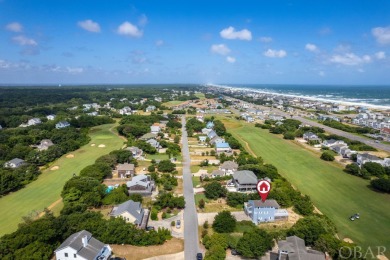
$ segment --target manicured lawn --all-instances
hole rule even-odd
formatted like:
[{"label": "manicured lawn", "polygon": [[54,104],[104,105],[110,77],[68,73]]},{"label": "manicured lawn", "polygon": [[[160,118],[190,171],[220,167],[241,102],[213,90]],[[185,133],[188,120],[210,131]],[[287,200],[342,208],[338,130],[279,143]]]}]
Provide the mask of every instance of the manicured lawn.
[{"label": "manicured lawn", "polygon": [[174,101],[171,101],[161,104],[167,107],[172,107],[183,103],[186,101],[172,100]]},{"label": "manicured lawn", "polygon": [[203,93],[195,93],[195,96],[199,98],[200,99],[205,99],[205,94]]},{"label": "manicured lawn", "polygon": [[211,165],[202,167],[198,165],[192,165],[191,168],[190,167],[192,173],[197,173],[199,170],[203,169],[201,170],[206,170],[209,172],[207,173],[211,173],[214,170],[218,168],[217,166],[213,166]]},{"label": "manicured lawn", "polygon": [[[319,159],[319,155],[307,150],[292,142],[271,134],[266,130],[260,129],[245,123],[240,123],[241,127],[235,124],[236,128],[226,128],[239,140],[248,143],[251,150],[257,155],[262,156],[266,163],[270,163],[276,166],[281,174],[285,177],[301,192],[310,196],[316,207],[334,221],[338,229],[339,238],[349,238],[365,248],[369,246],[385,246],[390,249],[389,229],[390,225],[390,195],[374,192],[368,188],[369,182],[360,178],[346,174],[336,163],[325,162]],[[352,222],[348,219],[353,213],[360,213],[361,219]],[[390,252],[386,252],[388,256]]]},{"label": "manicured lawn", "polygon": [[[50,167],[41,174],[38,179],[24,188],[14,193],[8,195],[0,199],[0,207],[1,211],[0,218],[0,236],[16,230],[18,224],[22,221],[22,217],[31,214],[32,211],[41,212],[45,207],[49,207],[52,203],[60,199],[60,195],[62,188],[66,181],[70,179],[74,173],[78,174],[83,168],[94,163],[97,158],[108,153],[113,150],[120,149],[123,145],[124,140],[109,130],[117,125],[111,124],[100,126],[93,128],[90,132],[91,142],[72,153],[75,158],[66,158],[66,154],[52,164],[51,166],[59,166],[59,170],[51,171]],[[54,208],[56,213],[61,209],[57,206]],[[106,147],[97,147],[104,144]],[[93,146],[90,144],[96,144]]]},{"label": "manicured lawn", "polygon": [[196,186],[200,185],[200,177],[198,176],[194,176],[192,177],[193,187],[198,187]]}]

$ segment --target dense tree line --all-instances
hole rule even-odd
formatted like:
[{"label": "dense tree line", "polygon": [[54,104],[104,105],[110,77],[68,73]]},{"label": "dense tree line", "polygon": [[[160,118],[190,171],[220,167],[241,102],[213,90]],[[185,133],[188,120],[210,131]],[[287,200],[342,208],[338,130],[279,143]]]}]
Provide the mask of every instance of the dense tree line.
[{"label": "dense tree line", "polygon": [[347,125],[335,120],[327,119],[321,122],[321,123],[327,126],[337,129],[347,132],[352,133],[357,133],[361,134],[374,133],[379,132],[369,127],[355,127]]}]

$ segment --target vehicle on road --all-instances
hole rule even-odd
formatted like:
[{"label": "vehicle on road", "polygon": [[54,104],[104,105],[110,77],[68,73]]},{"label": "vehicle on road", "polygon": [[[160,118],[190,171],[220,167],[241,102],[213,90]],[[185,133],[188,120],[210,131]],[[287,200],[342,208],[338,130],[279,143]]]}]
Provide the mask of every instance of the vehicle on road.
[{"label": "vehicle on road", "polygon": [[154,226],[147,226],[146,228],[146,232],[147,231],[155,230]]},{"label": "vehicle on road", "polygon": [[177,220],[176,223],[176,228],[179,229],[180,229],[181,225],[181,221],[179,220]]},{"label": "vehicle on road", "polygon": [[196,258],[198,260],[202,260],[203,258],[203,257],[202,253],[197,253]]}]

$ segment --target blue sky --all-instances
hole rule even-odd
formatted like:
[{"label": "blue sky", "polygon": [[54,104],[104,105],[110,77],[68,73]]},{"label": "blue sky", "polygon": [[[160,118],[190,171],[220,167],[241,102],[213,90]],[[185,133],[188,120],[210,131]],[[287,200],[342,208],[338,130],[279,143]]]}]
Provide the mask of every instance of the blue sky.
[{"label": "blue sky", "polygon": [[348,1],[311,1],[245,0],[237,1],[207,0],[167,1],[145,0],[140,1],[64,0],[0,0],[0,84],[43,84],[143,83],[242,83],[265,84],[269,83],[288,84],[388,84],[390,80],[390,1]]}]

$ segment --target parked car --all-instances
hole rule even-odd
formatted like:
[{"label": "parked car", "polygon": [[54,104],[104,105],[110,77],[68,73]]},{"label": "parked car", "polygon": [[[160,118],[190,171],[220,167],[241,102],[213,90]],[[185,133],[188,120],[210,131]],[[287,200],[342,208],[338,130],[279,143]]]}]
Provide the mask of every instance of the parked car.
[{"label": "parked car", "polygon": [[231,254],[234,255],[239,255],[238,251],[234,249],[231,249]]},{"label": "parked car", "polygon": [[202,260],[203,258],[203,257],[202,253],[197,253],[196,258],[198,260]]},{"label": "parked car", "polygon": [[178,230],[181,226],[181,222],[182,221],[178,220],[176,222],[176,227]]},{"label": "parked car", "polygon": [[154,230],[156,229],[152,226],[147,226],[146,229],[148,231]]}]

